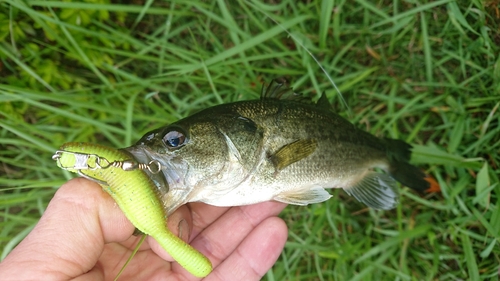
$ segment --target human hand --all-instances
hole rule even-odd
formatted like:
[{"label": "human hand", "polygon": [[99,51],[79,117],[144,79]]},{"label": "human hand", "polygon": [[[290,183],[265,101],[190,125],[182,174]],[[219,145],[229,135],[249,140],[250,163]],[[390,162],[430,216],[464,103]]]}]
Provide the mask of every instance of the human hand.
[{"label": "human hand", "polygon": [[[129,222],[113,200],[98,184],[82,178],[69,181],[58,190],[39,222],[31,232],[0,264],[0,276],[5,280],[113,280],[134,249],[140,237],[131,236],[135,227]],[[205,280],[259,280],[275,262],[282,250],[287,237],[287,228],[283,221],[275,216],[287,205],[277,202],[267,202],[254,205],[228,208],[215,207],[200,203],[191,203],[180,208],[169,217],[168,224],[171,231],[186,241],[188,237],[191,245],[209,258],[214,268]],[[120,280],[197,280],[170,257],[153,238],[148,237],[120,277]]]}]

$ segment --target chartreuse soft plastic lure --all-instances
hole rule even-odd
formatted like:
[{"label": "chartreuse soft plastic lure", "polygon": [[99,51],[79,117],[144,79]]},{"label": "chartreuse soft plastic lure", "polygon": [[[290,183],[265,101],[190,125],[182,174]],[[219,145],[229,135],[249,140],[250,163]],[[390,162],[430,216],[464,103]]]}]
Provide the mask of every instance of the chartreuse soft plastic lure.
[{"label": "chartreuse soft plastic lure", "polygon": [[145,234],[152,236],[179,264],[195,276],[204,277],[211,272],[212,266],[209,259],[167,229],[167,217],[164,205],[159,196],[158,189],[143,169],[146,169],[153,173],[158,172],[160,168],[159,164],[153,162],[147,163],[139,163],[127,152],[95,144],[71,142],[63,145],[53,157],[60,168],[74,172],[98,182],[106,192],[110,194],[124,213],[134,226]]}]

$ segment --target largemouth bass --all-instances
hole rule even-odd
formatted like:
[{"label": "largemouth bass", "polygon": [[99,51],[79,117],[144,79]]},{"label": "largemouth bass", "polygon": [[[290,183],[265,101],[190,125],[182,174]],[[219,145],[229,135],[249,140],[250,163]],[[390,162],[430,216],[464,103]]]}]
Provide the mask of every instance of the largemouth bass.
[{"label": "largemouth bass", "polygon": [[153,164],[155,171],[147,171],[159,189],[168,215],[187,202],[202,202],[217,206],[239,206],[273,200],[296,205],[303,205],[322,202],[332,197],[324,188],[342,188],[350,195],[372,208],[386,210],[396,207],[399,195],[396,181],[419,192],[436,188],[436,183],[418,168],[410,164],[411,146],[404,141],[386,138],[380,138],[357,128],[347,120],[334,113],[324,93],[316,104],[297,99],[292,89],[274,79],[267,88],[263,88],[260,100],[242,101],[211,107],[174,123],[149,132],[134,145],[126,149],[140,162]]}]

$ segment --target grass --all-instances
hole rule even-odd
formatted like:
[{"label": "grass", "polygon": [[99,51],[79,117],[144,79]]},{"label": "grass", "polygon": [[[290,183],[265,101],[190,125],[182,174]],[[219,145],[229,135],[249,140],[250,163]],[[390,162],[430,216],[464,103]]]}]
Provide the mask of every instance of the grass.
[{"label": "grass", "polygon": [[[4,0],[0,2],[0,247],[2,259],[32,229],[57,188],[70,177],[55,166],[50,157],[60,144],[69,141],[95,142],[116,147],[127,147],[149,130],[174,121],[206,107],[232,101],[258,98],[261,84],[279,76],[286,76],[297,90],[317,97],[325,91],[335,110],[358,126],[377,135],[403,139],[414,145],[413,161],[439,180],[443,193],[421,196],[403,188],[401,203],[395,210],[382,212],[368,209],[341,191],[333,190],[334,198],[324,203],[303,207],[289,206],[282,214],[290,229],[288,242],[279,260],[264,279],[276,280],[498,280],[500,257],[499,167],[500,163],[500,21],[498,1],[299,1],[283,0],[271,5],[264,1],[184,1],[170,2],[134,1],[133,5],[97,1],[69,2]],[[329,80],[304,47],[315,56],[342,92],[346,107]]]}]

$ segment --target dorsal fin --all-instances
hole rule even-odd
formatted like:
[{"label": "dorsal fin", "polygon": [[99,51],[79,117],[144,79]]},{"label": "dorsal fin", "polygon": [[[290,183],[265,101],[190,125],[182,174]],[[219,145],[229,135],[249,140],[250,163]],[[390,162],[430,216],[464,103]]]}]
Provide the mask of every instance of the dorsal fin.
[{"label": "dorsal fin", "polygon": [[289,85],[288,81],[284,78],[276,78],[271,81],[267,86],[264,84],[261,91],[261,95],[260,99],[262,100],[266,99],[289,100],[299,100],[303,99],[302,95],[295,93]]},{"label": "dorsal fin", "polygon": [[294,92],[292,87],[289,86],[288,81],[284,78],[278,78],[274,79],[268,85],[262,85],[262,89],[260,95],[261,100],[269,99],[280,100],[289,100],[309,104],[313,104],[312,97],[303,95],[302,93],[298,93]]},{"label": "dorsal fin", "polygon": [[328,110],[331,110],[332,108],[332,107],[324,91],[321,96],[318,100],[316,104],[317,107],[320,108]]}]

